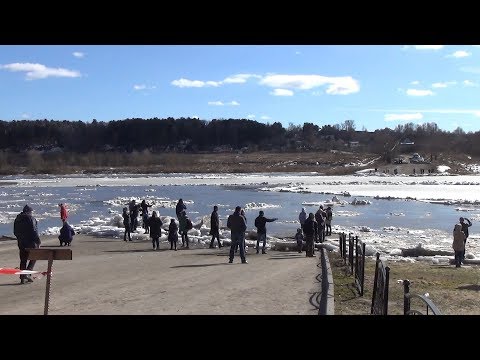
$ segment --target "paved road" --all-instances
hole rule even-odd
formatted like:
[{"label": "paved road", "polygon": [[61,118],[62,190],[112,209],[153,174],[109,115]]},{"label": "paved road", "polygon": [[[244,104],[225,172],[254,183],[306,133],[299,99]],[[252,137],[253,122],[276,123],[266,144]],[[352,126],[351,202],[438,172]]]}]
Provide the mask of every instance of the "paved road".
[{"label": "paved road", "polygon": [[[160,251],[152,251],[150,241],[127,243],[118,239],[76,235],[72,245],[73,261],[54,261],[49,314],[209,314],[297,314],[318,315],[317,297],[320,290],[318,258],[306,258],[304,253],[272,251],[265,255],[247,254],[248,264],[241,264],[239,256],[235,258],[233,264],[228,264],[228,249],[197,249],[170,251],[168,242],[162,243]],[[43,314],[46,277],[37,279],[31,284],[20,285],[17,275],[0,275],[0,314]],[[0,241],[0,267],[18,267],[18,249],[15,241]],[[56,237],[43,237],[43,247],[55,247],[59,245]],[[35,270],[47,271],[47,261],[37,261]]]}]

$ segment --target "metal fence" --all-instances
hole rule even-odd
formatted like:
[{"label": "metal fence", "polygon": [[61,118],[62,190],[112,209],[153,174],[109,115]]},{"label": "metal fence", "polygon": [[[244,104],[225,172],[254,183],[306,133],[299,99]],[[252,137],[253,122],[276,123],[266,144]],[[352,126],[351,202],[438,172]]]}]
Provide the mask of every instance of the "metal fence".
[{"label": "metal fence", "polygon": [[355,284],[359,292],[360,296],[363,296],[364,290],[364,281],[365,259],[365,245],[362,241],[358,239],[358,235],[355,238]]},{"label": "metal fence", "polygon": [[383,262],[380,259],[380,253],[377,252],[376,257],[376,265],[375,270],[373,292],[372,297],[371,314],[376,315],[388,315],[388,306],[389,284],[389,275],[390,269],[388,266],[384,266]]},{"label": "metal fence", "polygon": [[[441,313],[435,305],[428,297],[424,295],[414,294],[410,293],[410,286],[411,282],[408,280],[403,280],[404,290],[404,315],[441,315]],[[425,313],[419,310],[411,309],[411,303],[412,299],[420,299],[422,303],[425,308]]]}]

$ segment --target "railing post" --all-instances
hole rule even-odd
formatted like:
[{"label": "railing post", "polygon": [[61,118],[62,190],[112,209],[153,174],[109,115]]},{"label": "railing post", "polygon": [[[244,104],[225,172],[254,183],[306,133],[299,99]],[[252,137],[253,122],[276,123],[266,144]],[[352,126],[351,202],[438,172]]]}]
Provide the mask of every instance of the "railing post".
[{"label": "railing post", "polygon": [[362,243],[362,267],[360,283],[361,285],[361,292],[360,296],[363,296],[364,290],[364,278],[365,260],[365,248],[366,244],[364,243]]},{"label": "railing post", "polygon": [[352,275],[354,275],[354,256],[353,254],[354,250],[353,239],[349,239],[349,260],[351,272]]},{"label": "railing post", "polygon": [[380,254],[381,253],[377,252],[376,257],[376,262],[374,278],[373,292],[372,297],[371,310],[371,314],[375,313],[374,312],[375,299],[377,291],[378,272],[378,269]]},{"label": "railing post", "polygon": [[408,315],[407,314],[410,310],[410,300],[409,296],[406,295],[409,294],[409,289],[410,281],[408,280],[403,280],[404,292],[404,315]]},{"label": "railing post", "polygon": [[343,256],[342,243],[342,235],[340,232],[339,237],[339,252],[341,257]]},{"label": "railing post", "polygon": [[358,235],[355,239],[355,271],[354,278],[357,278],[358,276]]},{"label": "railing post", "polygon": [[387,265],[387,267],[385,267],[385,285],[384,283],[385,288],[384,305],[384,315],[388,315],[388,307],[389,289],[389,273],[390,269]]}]

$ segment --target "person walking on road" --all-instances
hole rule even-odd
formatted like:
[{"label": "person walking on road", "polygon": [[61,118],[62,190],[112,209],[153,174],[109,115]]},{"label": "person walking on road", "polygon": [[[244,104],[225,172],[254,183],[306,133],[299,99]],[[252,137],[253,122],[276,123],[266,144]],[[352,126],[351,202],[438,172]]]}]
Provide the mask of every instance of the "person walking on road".
[{"label": "person walking on road", "polygon": [[215,205],[212,212],[210,221],[211,225],[210,235],[212,236],[212,237],[209,248],[214,248],[214,241],[216,237],[218,243],[218,247],[221,248],[222,244],[220,243],[219,234],[219,221],[218,210],[218,206]]},{"label": "person walking on road", "polygon": [[[28,256],[29,254],[28,249],[40,247],[41,243],[38,232],[38,222],[32,215],[33,210],[29,205],[25,205],[22,212],[18,214],[14,222],[14,234],[17,239],[17,244],[19,249],[20,265],[20,270],[33,270],[36,262],[36,260],[30,260],[27,266]],[[20,274],[20,283],[23,284],[27,282],[34,282],[30,275],[26,275]]]}]

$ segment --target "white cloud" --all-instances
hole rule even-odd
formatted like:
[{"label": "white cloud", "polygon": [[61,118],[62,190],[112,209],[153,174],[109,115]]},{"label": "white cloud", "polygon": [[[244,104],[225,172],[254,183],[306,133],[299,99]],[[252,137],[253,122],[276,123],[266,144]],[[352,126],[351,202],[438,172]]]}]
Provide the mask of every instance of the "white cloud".
[{"label": "white cloud", "polygon": [[234,83],[238,84],[241,83],[245,83],[248,79],[253,77],[260,78],[260,76],[255,74],[236,74],[225,78],[223,81],[213,81],[191,80],[183,78],[171,81],[171,84],[180,88],[187,87],[218,87],[224,84],[230,84]]},{"label": "white cloud", "polygon": [[170,83],[173,85],[181,88],[186,87],[203,87],[207,86],[206,82],[198,80],[190,80],[182,78],[181,79],[175,80],[174,80]]},{"label": "white cloud", "polygon": [[255,74],[234,74],[236,75],[232,75],[226,78],[221,82],[219,83],[245,83],[248,79],[253,77],[258,78],[260,78],[260,76]]},{"label": "white cloud", "polygon": [[149,90],[154,89],[157,87],[155,86],[148,86],[144,84],[135,84],[133,87],[133,89],[138,91],[139,90]]},{"label": "white cloud", "polygon": [[72,55],[77,58],[81,58],[85,57],[85,53],[81,52],[76,52],[78,51],[74,52],[73,51]]},{"label": "white cloud", "polygon": [[208,105],[217,106],[239,106],[240,104],[236,101],[235,100],[230,102],[225,103],[221,101],[212,101],[208,102]]},{"label": "white cloud", "polygon": [[449,81],[447,82],[437,82],[432,84],[432,88],[445,88],[451,85],[454,85],[458,83],[455,81]]},{"label": "white cloud", "polygon": [[409,84],[414,85],[419,85],[420,83],[420,81],[416,80],[414,81],[413,81]]},{"label": "white cloud", "polygon": [[300,90],[307,90],[325,85],[328,85],[326,92],[327,94],[336,95],[344,95],[358,92],[360,88],[358,81],[349,76],[339,77],[329,77],[318,75],[267,75],[261,79],[260,84],[269,86],[275,88],[290,88]]},{"label": "white cloud", "polygon": [[464,86],[474,87],[478,87],[478,84],[470,80],[465,80],[462,82]]},{"label": "white cloud", "polygon": [[459,50],[449,55],[447,55],[447,57],[451,57],[460,58],[467,57],[471,55],[472,54],[468,52],[463,50]]},{"label": "white cloud", "polygon": [[480,47],[480,45],[471,45],[474,47]]},{"label": "white cloud", "polygon": [[30,118],[30,115],[26,113],[23,113],[21,116],[21,117],[26,119]]},{"label": "white cloud", "polygon": [[409,89],[407,89],[406,93],[410,96],[430,96],[435,94],[430,90]]},{"label": "white cloud", "polygon": [[296,51],[295,53],[296,55],[300,55],[302,53],[300,51]]},{"label": "white cloud", "polygon": [[276,96],[293,96],[294,94],[294,92],[290,90],[286,89],[282,89],[276,88],[278,89],[274,89],[270,94]]},{"label": "white cloud", "polygon": [[259,118],[263,120],[268,120],[272,118],[266,115],[264,115]]},{"label": "white cloud", "polygon": [[196,119],[200,119],[199,116],[195,115],[194,115],[192,116],[191,117],[191,118]]},{"label": "white cloud", "polygon": [[480,74],[480,67],[470,66],[466,66],[468,67],[461,67],[460,70],[464,72],[467,72],[476,74]]},{"label": "white cloud", "polygon": [[26,72],[26,80],[31,80],[42,79],[50,77],[68,77],[73,78],[81,76],[80,72],[72,70],[61,68],[49,68],[44,65],[36,63],[10,63],[12,64],[0,65],[0,68],[14,72]]},{"label": "white cloud", "polygon": [[223,82],[211,81],[206,81],[205,84],[206,86],[210,86],[217,87],[221,85],[222,83]]},{"label": "white cloud", "polygon": [[254,114],[251,114],[247,115],[248,120],[249,119],[251,119],[255,118],[255,115]]},{"label": "white cloud", "polygon": [[444,45],[413,45],[413,48],[417,50],[439,50],[445,47],[444,46]]},{"label": "white cloud", "polygon": [[423,115],[420,113],[405,113],[403,114],[385,114],[384,119],[386,121],[408,121],[419,120],[423,119]]},{"label": "white cloud", "polygon": [[225,104],[221,101],[210,101],[209,100],[208,105],[217,106],[222,106]]}]

